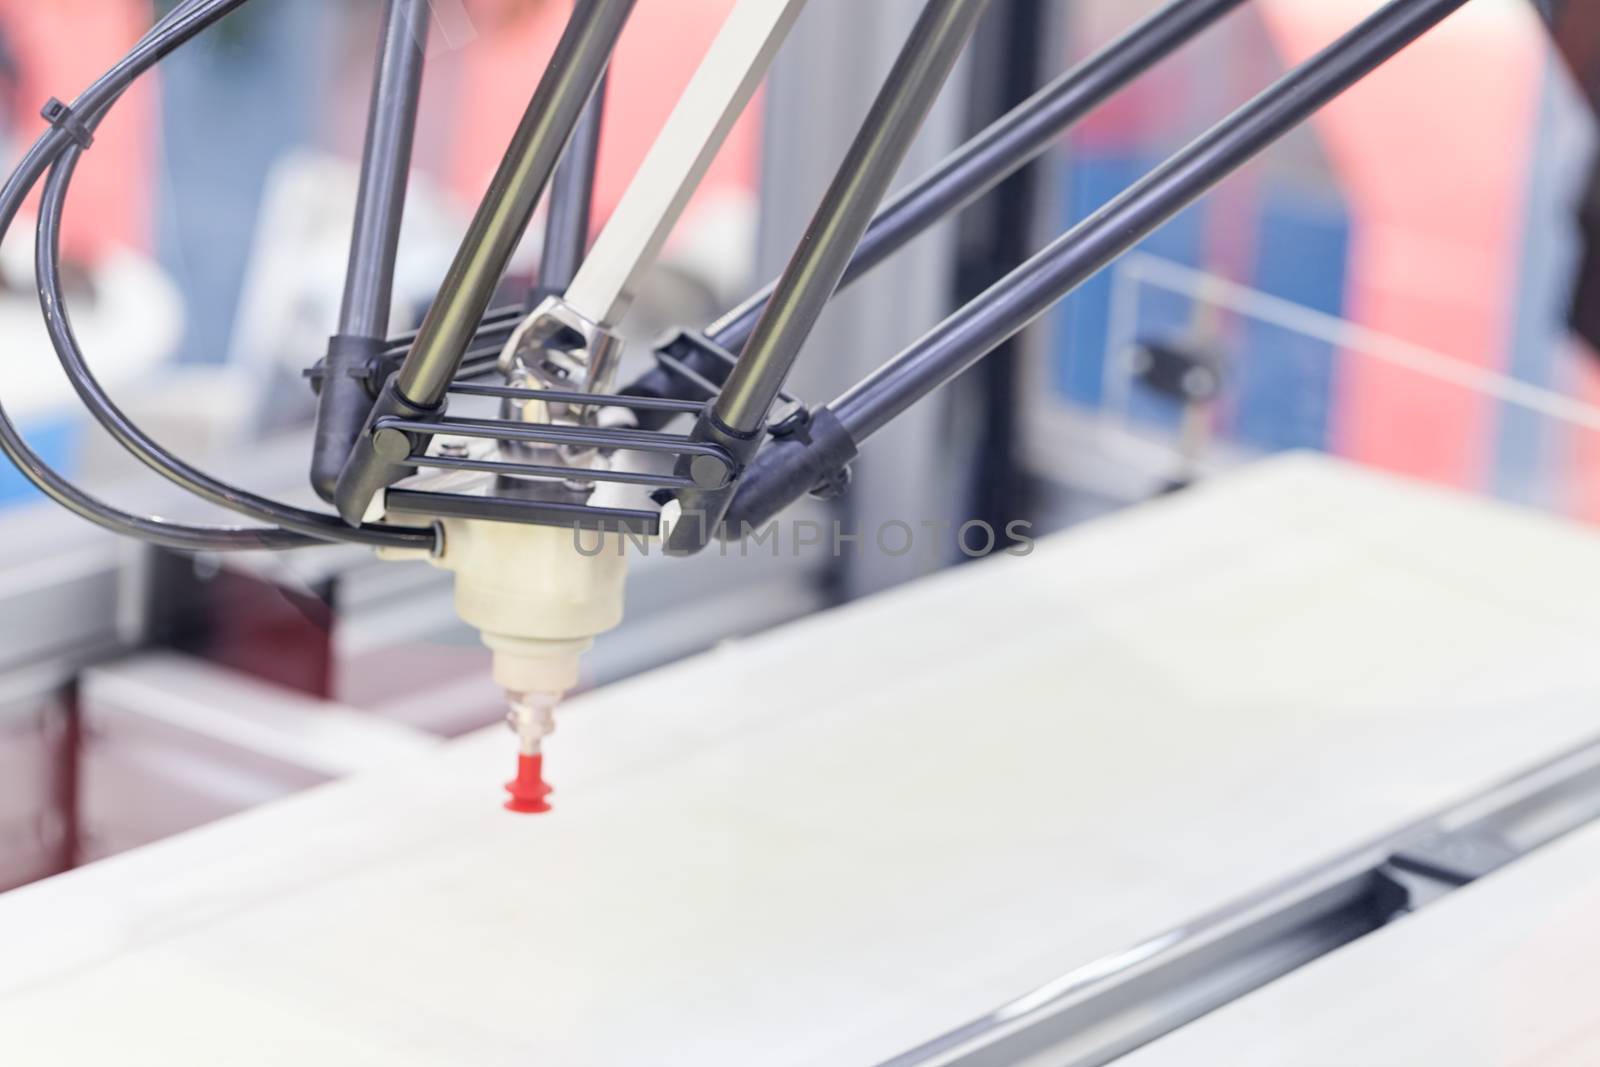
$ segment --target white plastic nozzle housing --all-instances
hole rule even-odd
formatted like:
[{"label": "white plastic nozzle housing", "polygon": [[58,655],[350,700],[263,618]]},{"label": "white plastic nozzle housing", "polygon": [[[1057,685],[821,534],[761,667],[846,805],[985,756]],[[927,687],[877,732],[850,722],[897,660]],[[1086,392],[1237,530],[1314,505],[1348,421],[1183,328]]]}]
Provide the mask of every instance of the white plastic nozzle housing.
[{"label": "white plastic nozzle housing", "polygon": [[516,699],[539,695],[558,698],[578,685],[580,656],[591,647],[594,637],[619,625],[623,616],[627,560],[621,537],[554,527],[451,519],[444,522],[443,552],[432,562],[455,573],[455,607],[462,620],[479,630],[494,655],[494,679]]}]

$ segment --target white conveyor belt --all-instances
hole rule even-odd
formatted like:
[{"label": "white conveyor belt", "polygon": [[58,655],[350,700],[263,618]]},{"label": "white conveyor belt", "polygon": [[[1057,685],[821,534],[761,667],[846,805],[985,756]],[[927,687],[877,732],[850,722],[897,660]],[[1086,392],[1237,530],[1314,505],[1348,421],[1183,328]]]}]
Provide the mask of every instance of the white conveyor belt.
[{"label": "white conveyor belt", "polygon": [[1574,525],[1304,456],[1285,457],[1047,541],[1029,558],[994,558],[574,701],[549,749],[557,810],[550,817],[511,817],[497,806],[512,747],[500,729],[0,898],[0,1063],[34,1067],[325,1067],[688,1065],[695,1067],[867,1067],[1054,979],[1397,827],[1600,734],[1600,537]]},{"label": "white conveyor belt", "polygon": [[1120,1067],[1409,1067],[1432,1064],[1454,1067],[1591,1067],[1600,1061],[1600,850],[1600,826],[1591,826],[1512,864],[1421,911],[1329,955],[1118,1062]]}]

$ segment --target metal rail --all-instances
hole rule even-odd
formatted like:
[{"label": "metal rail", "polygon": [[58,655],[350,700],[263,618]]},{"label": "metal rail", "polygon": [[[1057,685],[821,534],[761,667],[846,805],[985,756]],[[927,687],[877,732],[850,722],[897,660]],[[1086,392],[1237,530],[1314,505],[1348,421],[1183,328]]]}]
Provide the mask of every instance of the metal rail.
[{"label": "metal rail", "polygon": [[884,1067],[1000,1067],[1007,1064],[1046,1062],[1059,1067],[1099,1067],[1435,900],[1600,818],[1600,742],[1595,742],[1516,775],[1480,793],[1195,920],[1114,955],[1093,961],[880,1065]]}]

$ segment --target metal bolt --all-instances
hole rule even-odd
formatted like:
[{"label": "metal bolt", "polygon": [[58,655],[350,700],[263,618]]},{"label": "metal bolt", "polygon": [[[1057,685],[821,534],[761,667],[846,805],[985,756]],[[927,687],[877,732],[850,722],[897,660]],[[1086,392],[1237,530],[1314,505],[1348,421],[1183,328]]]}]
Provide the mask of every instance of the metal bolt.
[{"label": "metal bolt", "polygon": [[696,486],[703,489],[715,489],[723,487],[727,480],[727,467],[721,460],[709,455],[698,455],[691,460],[689,473]]},{"label": "metal bolt", "polygon": [[379,457],[390,462],[402,462],[411,456],[412,442],[407,434],[397,429],[385,428],[377,431],[373,438],[373,448]]}]

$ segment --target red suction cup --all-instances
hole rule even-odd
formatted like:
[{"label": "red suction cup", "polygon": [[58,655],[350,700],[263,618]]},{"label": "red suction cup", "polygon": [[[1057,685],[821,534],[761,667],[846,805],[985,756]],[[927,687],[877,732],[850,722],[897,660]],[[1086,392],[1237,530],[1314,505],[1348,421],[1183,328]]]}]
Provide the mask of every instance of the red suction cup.
[{"label": "red suction cup", "polygon": [[543,780],[542,765],[542,755],[519,755],[517,777],[504,786],[510,795],[504,806],[509,811],[527,814],[550,812],[551,807],[547,799],[554,790]]}]

